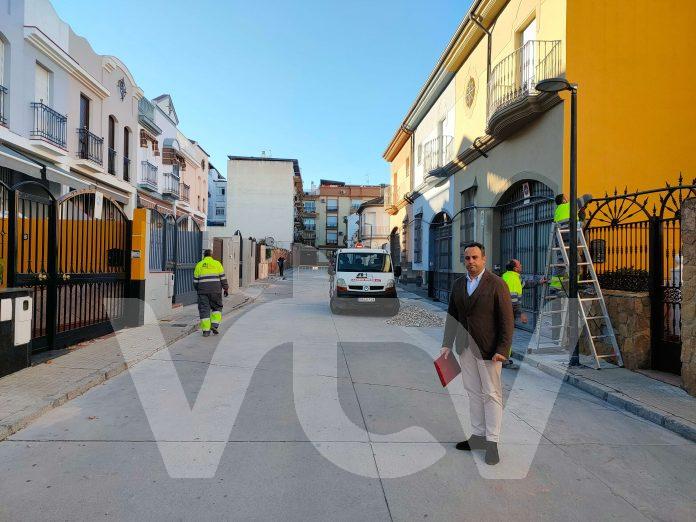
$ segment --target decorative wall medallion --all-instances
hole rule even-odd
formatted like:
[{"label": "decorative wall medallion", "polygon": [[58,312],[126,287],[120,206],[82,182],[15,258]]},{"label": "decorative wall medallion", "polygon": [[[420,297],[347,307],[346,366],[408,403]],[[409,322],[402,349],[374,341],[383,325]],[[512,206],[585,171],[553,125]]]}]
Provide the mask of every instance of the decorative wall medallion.
[{"label": "decorative wall medallion", "polygon": [[120,93],[120,96],[122,101],[124,100],[127,93],[126,86],[124,78],[122,78],[118,81],[117,85]]},{"label": "decorative wall medallion", "polygon": [[473,77],[468,80],[465,96],[465,101],[467,108],[471,108],[473,104],[476,92],[476,85]]}]

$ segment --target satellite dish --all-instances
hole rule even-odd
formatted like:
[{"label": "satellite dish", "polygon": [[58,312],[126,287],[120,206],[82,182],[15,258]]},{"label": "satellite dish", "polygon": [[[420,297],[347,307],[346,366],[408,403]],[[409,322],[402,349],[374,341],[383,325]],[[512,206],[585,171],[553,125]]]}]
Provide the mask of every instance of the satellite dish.
[{"label": "satellite dish", "polygon": [[266,245],[266,246],[273,247],[275,246],[275,242],[274,238],[269,236],[270,237],[266,237],[264,241]]}]

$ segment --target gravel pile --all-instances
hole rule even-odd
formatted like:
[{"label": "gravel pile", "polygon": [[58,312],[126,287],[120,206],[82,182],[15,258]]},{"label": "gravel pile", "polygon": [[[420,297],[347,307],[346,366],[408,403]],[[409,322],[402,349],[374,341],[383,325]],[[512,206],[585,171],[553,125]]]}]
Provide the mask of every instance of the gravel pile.
[{"label": "gravel pile", "polygon": [[402,305],[398,314],[386,321],[387,324],[409,327],[440,327],[444,326],[444,320],[440,316],[421,307],[410,305]]}]

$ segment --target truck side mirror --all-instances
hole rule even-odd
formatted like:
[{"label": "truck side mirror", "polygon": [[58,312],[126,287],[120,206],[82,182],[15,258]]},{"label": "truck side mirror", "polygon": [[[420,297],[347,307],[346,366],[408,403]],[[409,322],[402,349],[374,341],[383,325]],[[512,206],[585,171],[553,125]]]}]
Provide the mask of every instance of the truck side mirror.
[{"label": "truck side mirror", "polygon": [[397,278],[401,277],[402,273],[402,269],[401,266],[396,266],[394,269],[394,276]]}]

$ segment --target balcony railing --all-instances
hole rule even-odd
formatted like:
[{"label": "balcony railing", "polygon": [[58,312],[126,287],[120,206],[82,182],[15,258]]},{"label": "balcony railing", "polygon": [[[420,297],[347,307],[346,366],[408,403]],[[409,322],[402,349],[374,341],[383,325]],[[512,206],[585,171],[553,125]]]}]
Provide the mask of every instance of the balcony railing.
[{"label": "balcony railing", "polygon": [[108,173],[114,175],[116,175],[116,155],[117,155],[115,150],[111,148],[108,148]]},{"label": "balcony railing", "polygon": [[7,124],[7,118],[5,106],[5,98],[8,91],[6,87],[0,85],[0,124],[5,125]]},{"label": "balcony railing", "polygon": [[180,199],[184,201],[189,202],[190,200],[190,186],[186,184],[182,183],[180,185]]},{"label": "balcony railing", "polygon": [[34,115],[33,127],[30,135],[35,138],[41,138],[61,148],[66,149],[66,139],[67,117],[54,110],[42,102],[32,102],[31,105]]},{"label": "balcony railing", "polygon": [[326,229],[336,229],[338,228],[338,224],[336,223],[327,223],[326,225]]},{"label": "balcony railing", "polygon": [[453,138],[452,136],[442,135],[424,144],[423,151],[423,160],[425,173],[427,174],[444,166],[452,160],[452,150]]},{"label": "balcony railing", "polygon": [[124,156],[123,161],[123,180],[125,181],[129,181],[130,179],[130,159]]},{"label": "balcony railing", "polygon": [[560,40],[548,41],[535,40],[528,42],[503,59],[492,69],[488,87],[489,94],[488,117],[498,110],[526,96],[539,94],[535,87],[540,80],[561,76],[561,44]]},{"label": "balcony railing", "polygon": [[158,188],[158,183],[157,174],[158,170],[157,166],[152,164],[148,161],[142,161],[141,164],[140,178],[138,181],[139,186],[144,188],[148,188],[156,192]]},{"label": "balcony railing", "polygon": [[78,137],[78,146],[77,157],[81,159],[85,159],[93,162],[99,165],[103,165],[103,139],[90,132],[90,131],[84,128],[77,129]]},{"label": "balcony railing", "polygon": [[180,189],[180,179],[172,173],[164,173],[164,184],[162,194],[175,198],[179,199]]},{"label": "balcony railing", "polygon": [[329,212],[337,212],[338,210],[338,203],[333,203],[327,202],[326,207],[326,211]]},{"label": "balcony railing", "polygon": [[360,228],[360,238],[366,238],[382,236],[388,236],[390,233],[390,227],[382,225],[377,225],[363,224]]},{"label": "balcony railing", "polygon": [[304,223],[303,226],[305,231],[315,231],[316,229],[316,225],[315,223],[311,224]]}]

